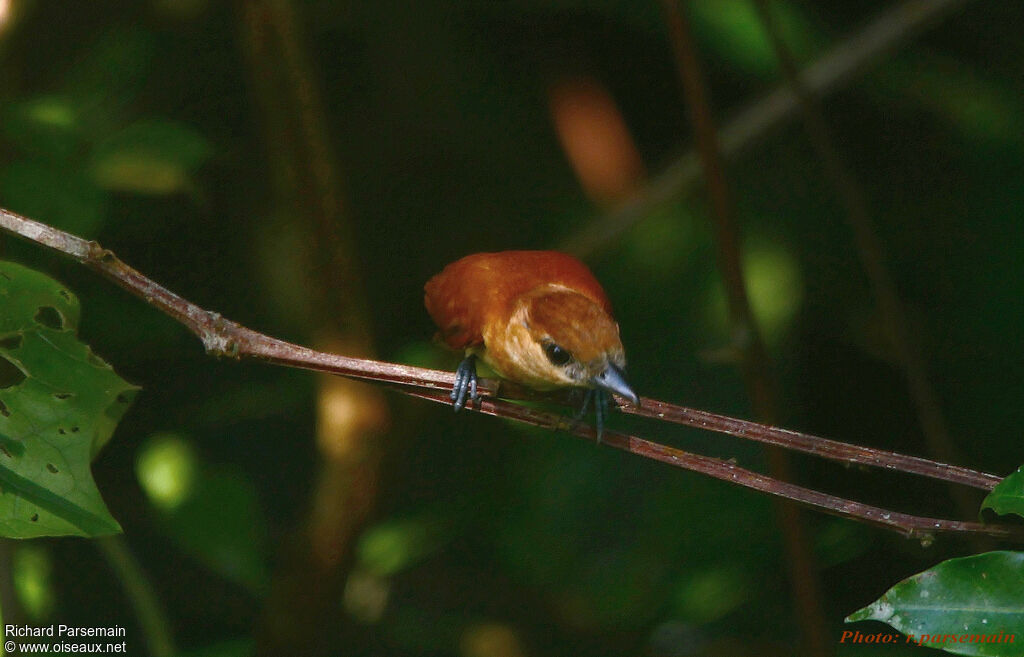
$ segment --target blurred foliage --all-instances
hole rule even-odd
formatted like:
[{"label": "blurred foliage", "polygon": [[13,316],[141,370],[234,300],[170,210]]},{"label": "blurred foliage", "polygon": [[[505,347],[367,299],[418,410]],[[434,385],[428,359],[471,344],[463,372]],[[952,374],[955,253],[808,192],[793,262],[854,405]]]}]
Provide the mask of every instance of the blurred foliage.
[{"label": "blurred foliage", "polygon": [[[798,635],[772,503],[759,495],[557,435],[396,398],[373,525],[362,537],[336,625],[324,629],[341,655],[793,655]],[[344,209],[356,228],[358,261],[382,358],[451,367],[458,358],[427,345],[434,330],[422,306],[422,283],[445,264],[472,251],[553,247],[591,223],[598,213],[579,189],[551,125],[546,94],[555,81],[582,75],[608,86],[651,173],[688,150],[690,134],[657,4],[609,0],[515,0],[503,2],[344,3],[298,0],[316,81],[322,88],[331,147],[343,166]],[[237,36],[242,29],[235,4],[198,0],[74,3],[13,0],[18,20],[0,30],[0,205],[99,241],[169,288],[251,327],[308,344],[324,328],[310,324],[316,299],[303,279],[320,246],[276,200],[268,157],[279,136],[264,133]],[[825,103],[840,149],[865,184],[878,232],[966,465],[1004,474],[1021,464],[1024,290],[1024,140],[1024,51],[1017,3],[974,3],[848,82]],[[170,616],[183,655],[248,655],[259,629],[266,585],[301,526],[316,473],[314,377],[302,372],[207,359],[184,329],[90,273],[33,245],[2,237],[3,257],[50,273],[82,297],[81,337],[143,391],[93,466],[98,485]],[[757,142],[728,167],[744,235],[746,275],[779,374],[783,425],[859,443],[923,455],[925,443],[837,200],[797,121]],[[631,382],[642,394],[724,413],[750,415],[725,323],[706,204],[699,193],[657,208],[591,263],[614,303],[629,357]],[[130,645],[143,646],[131,606],[86,542],[46,540],[11,555],[19,604],[4,598],[4,621],[126,626]],[[846,521],[806,514],[839,654],[900,654],[838,643],[845,615],[875,599],[892,583],[970,549],[942,539],[929,547]],[[688,1],[719,123],[779,82],[777,68],[751,6],[743,0]],[[941,485],[797,458],[798,483],[904,511],[949,516],[954,508]],[[802,63],[811,61],[892,3],[774,1],[787,40]],[[723,437],[614,418],[620,424],[692,450],[764,468],[760,448]]]},{"label": "blurred foliage", "polygon": [[188,441],[178,435],[166,433],[152,436],[139,447],[136,470],[140,485],[155,508],[154,518],[170,539],[179,543],[183,549],[220,576],[243,585],[257,593],[265,587],[267,578],[263,520],[251,481],[226,467],[203,463]]},{"label": "blurred foliage", "polygon": [[[748,240],[744,254],[744,276],[752,311],[767,344],[773,346],[790,332],[800,307],[803,295],[802,280],[796,258],[779,244],[763,243]],[[728,342],[728,315],[725,290],[721,283],[712,287],[707,304],[706,327],[723,342]]]},{"label": "blurred foliage", "polygon": [[14,552],[11,564],[11,579],[20,605],[28,619],[38,623],[49,616],[55,604],[55,588],[52,579],[53,566],[50,551],[44,546],[34,543],[21,543]]},{"label": "blurred foliage", "polygon": [[150,438],[144,446],[139,449],[136,470],[140,485],[147,495],[151,503],[160,508],[172,511],[180,507],[194,492],[198,457],[188,442],[174,434],[161,434]]}]

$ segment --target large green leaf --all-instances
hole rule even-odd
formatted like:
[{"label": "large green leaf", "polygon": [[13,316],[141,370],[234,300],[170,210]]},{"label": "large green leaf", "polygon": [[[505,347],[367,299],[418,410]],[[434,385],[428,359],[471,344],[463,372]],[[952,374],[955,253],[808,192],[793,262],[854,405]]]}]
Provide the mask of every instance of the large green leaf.
[{"label": "large green leaf", "polygon": [[875,602],[849,616],[846,621],[878,620],[889,624],[917,643],[964,655],[1024,656],[1024,552],[998,551],[944,561],[933,568],[913,576],[897,584]]},{"label": "large green leaf", "polygon": [[1001,515],[1013,513],[1024,517],[1024,465],[1015,472],[1003,479],[986,497],[982,503],[981,509],[991,509]]},{"label": "large green leaf", "polygon": [[91,476],[90,462],[109,439],[137,389],[114,374],[114,370],[76,337],[80,308],[76,297],[56,281],[15,263],[0,262],[0,535],[19,538],[55,535],[97,536],[119,532],[121,528],[108,511]]}]

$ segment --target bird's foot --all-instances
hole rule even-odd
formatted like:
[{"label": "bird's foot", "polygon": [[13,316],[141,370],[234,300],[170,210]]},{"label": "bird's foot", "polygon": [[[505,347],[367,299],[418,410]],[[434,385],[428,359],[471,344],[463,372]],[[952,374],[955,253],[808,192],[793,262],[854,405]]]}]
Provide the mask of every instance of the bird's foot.
[{"label": "bird's foot", "polygon": [[580,410],[573,418],[572,428],[577,426],[587,415],[591,402],[593,402],[595,415],[597,440],[598,445],[602,442],[604,426],[604,422],[607,412],[610,396],[606,391],[598,388],[592,388],[586,390]]},{"label": "bird's foot", "polygon": [[479,401],[480,396],[477,390],[478,378],[476,371],[476,355],[469,355],[461,362],[456,371],[456,379],[450,397],[453,402],[454,411],[457,412],[463,408],[468,400],[474,402]]}]

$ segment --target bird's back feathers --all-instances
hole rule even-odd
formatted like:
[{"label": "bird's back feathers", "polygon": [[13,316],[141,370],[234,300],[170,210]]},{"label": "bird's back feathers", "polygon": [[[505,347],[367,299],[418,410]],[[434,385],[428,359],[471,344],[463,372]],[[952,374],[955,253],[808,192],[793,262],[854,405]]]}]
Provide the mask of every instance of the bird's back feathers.
[{"label": "bird's back feathers", "polygon": [[430,315],[441,330],[440,337],[450,348],[461,349],[483,344],[483,327],[489,323],[506,321],[519,297],[544,285],[565,287],[589,298],[610,315],[610,304],[601,286],[585,265],[571,256],[553,251],[506,251],[494,253],[481,253],[467,256],[451,264],[427,282],[425,289],[425,304]]}]

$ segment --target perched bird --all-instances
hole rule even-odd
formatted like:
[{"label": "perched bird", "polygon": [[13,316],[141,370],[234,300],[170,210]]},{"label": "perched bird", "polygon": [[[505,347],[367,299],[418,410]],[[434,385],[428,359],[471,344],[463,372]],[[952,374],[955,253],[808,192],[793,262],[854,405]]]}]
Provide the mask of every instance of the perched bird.
[{"label": "perched bird", "polygon": [[539,390],[575,387],[588,389],[580,415],[584,414],[592,398],[596,401],[598,440],[602,435],[607,392],[615,393],[639,405],[639,399],[624,378],[625,357],[618,326],[611,315],[611,306],[600,284],[583,264],[571,256],[552,251],[509,251],[469,255],[449,265],[425,284],[425,306],[440,330],[440,338],[453,349],[464,350],[467,357],[460,363],[451,397],[458,412],[468,399],[478,399],[476,365],[477,356],[502,377]]}]

